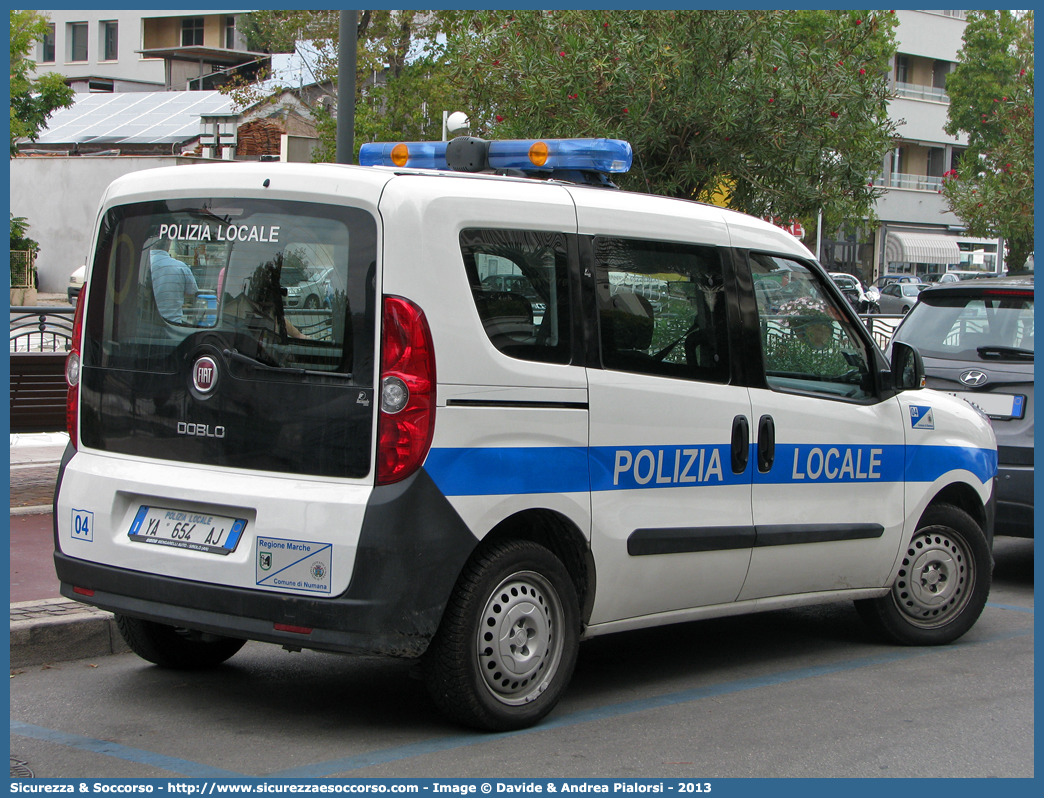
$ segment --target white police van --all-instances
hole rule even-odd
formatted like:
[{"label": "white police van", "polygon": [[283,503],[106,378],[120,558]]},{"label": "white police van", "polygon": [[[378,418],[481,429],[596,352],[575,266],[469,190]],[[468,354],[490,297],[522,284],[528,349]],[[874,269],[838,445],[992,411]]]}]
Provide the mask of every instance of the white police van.
[{"label": "white police van", "polygon": [[[914,349],[899,344],[889,365],[838,290],[798,240],[767,223],[713,206],[615,190],[606,175],[629,168],[630,145],[604,140],[500,142],[460,139],[448,144],[365,145],[359,166],[240,163],[143,171],[116,180],[104,197],[69,363],[71,444],[62,464],[55,500],[56,566],[63,595],[112,611],[131,649],[155,664],[179,669],[216,665],[251,639],[308,649],[418,658],[435,704],[462,723],[489,729],[524,728],[551,712],[570,678],[582,638],[695,619],[854,599],[864,619],[895,642],[913,644],[949,643],[973,625],[990,587],[996,446],[990,422],[966,402],[921,388],[924,370]],[[288,308],[284,271],[325,275],[330,293],[320,308]],[[152,264],[182,263],[193,276],[179,318],[159,312],[153,284],[162,281],[169,302],[171,278]]]}]

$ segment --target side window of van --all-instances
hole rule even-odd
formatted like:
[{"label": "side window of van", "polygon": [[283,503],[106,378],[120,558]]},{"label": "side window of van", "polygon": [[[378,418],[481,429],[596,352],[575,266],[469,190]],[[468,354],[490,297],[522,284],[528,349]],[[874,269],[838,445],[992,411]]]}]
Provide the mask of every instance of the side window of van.
[{"label": "side window of van", "polygon": [[507,355],[521,359],[564,364],[569,362],[571,351],[571,320],[566,236],[560,233],[509,230],[469,229],[460,233],[461,250],[475,305],[487,336],[497,349]]},{"label": "side window of van", "polygon": [[594,245],[597,274],[597,294],[602,364],[608,369],[695,380],[726,383],[729,377],[728,332],[722,261],[719,253],[715,248],[653,241],[595,237]]},{"label": "side window of van", "polygon": [[862,399],[872,395],[873,383],[870,365],[872,361],[866,345],[847,316],[828,293],[812,270],[798,262],[784,257],[752,253],[751,260],[767,383],[774,390],[820,393],[840,398]]}]

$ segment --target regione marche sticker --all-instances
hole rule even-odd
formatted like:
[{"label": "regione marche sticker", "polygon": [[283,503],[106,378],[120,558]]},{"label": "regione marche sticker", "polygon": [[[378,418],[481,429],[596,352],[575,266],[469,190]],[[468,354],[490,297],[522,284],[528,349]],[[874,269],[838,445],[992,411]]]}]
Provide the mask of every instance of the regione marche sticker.
[{"label": "regione marche sticker", "polygon": [[932,408],[929,406],[922,406],[910,405],[911,425],[913,429],[921,429],[934,430],[934,420]]},{"label": "regione marche sticker", "polygon": [[313,542],[257,537],[256,542],[256,585],[284,590],[303,591],[329,594],[331,590],[332,544]]}]

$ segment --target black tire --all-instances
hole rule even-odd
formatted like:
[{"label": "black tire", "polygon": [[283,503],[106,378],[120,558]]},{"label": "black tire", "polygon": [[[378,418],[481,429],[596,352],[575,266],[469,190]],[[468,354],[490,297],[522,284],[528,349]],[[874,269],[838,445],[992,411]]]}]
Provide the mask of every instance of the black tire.
[{"label": "black tire", "polygon": [[992,579],[992,556],[985,536],[979,525],[966,513],[953,505],[937,504],[927,509],[911,542],[904,553],[898,577],[889,594],[880,598],[855,601],[855,606],[861,617],[872,629],[892,642],[907,645],[944,645],[958,639],[972,627],[979,617],[988,597]]},{"label": "black tire", "polygon": [[537,723],[555,707],[570,680],[577,657],[580,626],[578,600],[573,583],[561,562],[548,549],[529,541],[509,541],[482,548],[466,563],[424,660],[424,678],[433,701],[440,710],[461,724],[484,730],[503,731],[521,729]]},{"label": "black tire", "polygon": [[118,615],[116,619],[118,629],[132,651],[142,658],[162,667],[181,670],[203,669],[216,666],[230,658],[242,648],[246,641],[187,629],[178,628],[144,620]]},{"label": "black tire", "polygon": [[309,295],[306,299],[303,305],[304,309],[314,310],[319,308],[321,303],[318,296],[314,295]]}]

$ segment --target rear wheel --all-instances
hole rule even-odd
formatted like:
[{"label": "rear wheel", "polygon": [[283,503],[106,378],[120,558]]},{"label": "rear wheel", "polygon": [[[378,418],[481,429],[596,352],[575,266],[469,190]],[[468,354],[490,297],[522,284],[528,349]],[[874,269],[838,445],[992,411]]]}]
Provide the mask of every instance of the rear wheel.
[{"label": "rear wheel", "polygon": [[538,722],[554,708],[565,689],[575,665],[579,636],[579,613],[576,592],[564,565],[545,547],[526,541],[512,541],[491,546],[475,554],[463,571],[424,661],[425,679],[433,701],[445,713],[463,724],[477,728],[501,731],[524,728]]},{"label": "rear wheel", "polygon": [[116,616],[117,626],[122,636],[134,653],[146,660],[162,667],[182,670],[201,669],[215,666],[227,660],[240,650],[247,641],[157,623],[124,616]]},{"label": "rear wheel", "polygon": [[306,309],[318,309],[320,306],[320,301],[318,296],[314,295],[309,295],[306,299],[303,306]]},{"label": "rear wheel", "polygon": [[978,525],[967,513],[951,505],[940,504],[927,508],[917,531],[903,555],[900,571],[890,593],[882,598],[855,601],[856,609],[869,626],[893,642],[910,645],[936,645],[951,643],[969,630],[979,617],[989,594],[992,576],[992,557],[984,534]]}]

